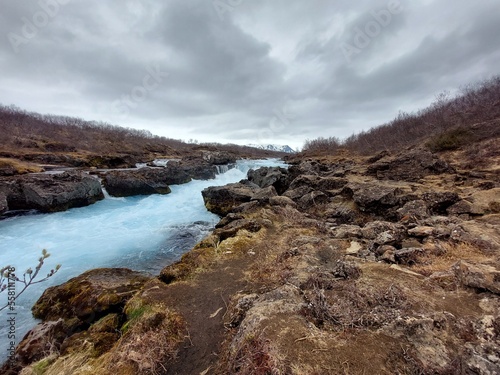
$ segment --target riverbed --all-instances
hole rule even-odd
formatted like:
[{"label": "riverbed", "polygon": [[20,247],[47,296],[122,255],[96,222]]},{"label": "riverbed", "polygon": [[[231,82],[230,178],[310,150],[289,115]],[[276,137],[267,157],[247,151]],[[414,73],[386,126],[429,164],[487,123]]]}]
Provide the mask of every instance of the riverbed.
[{"label": "riverbed", "polygon": [[[125,267],[153,275],[158,274],[163,267],[177,260],[213,229],[220,218],[205,209],[201,192],[206,187],[223,185],[244,179],[249,169],[264,166],[285,166],[276,159],[262,160],[246,160],[238,161],[235,168],[224,171],[213,180],[203,181],[196,180],[183,185],[172,185],[170,194],[117,198],[109,197],[90,206],[57,213],[19,216],[0,221],[0,266],[10,265],[16,268],[16,273],[19,277],[29,267],[35,267],[44,248],[52,255],[45,262],[40,274],[42,278],[59,263],[62,267],[56,274],[45,282],[31,286],[16,302],[15,317],[15,336],[17,344],[37,322],[31,315],[31,307],[47,287],[60,284],[92,268],[105,267]],[[8,320],[7,309],[0,313],[0,363],[7,359],[8,339]],[[4,292],[0,294],[0,306],[5,305],[8,293]],[[22,285],[17,285],[18,292]]]}]

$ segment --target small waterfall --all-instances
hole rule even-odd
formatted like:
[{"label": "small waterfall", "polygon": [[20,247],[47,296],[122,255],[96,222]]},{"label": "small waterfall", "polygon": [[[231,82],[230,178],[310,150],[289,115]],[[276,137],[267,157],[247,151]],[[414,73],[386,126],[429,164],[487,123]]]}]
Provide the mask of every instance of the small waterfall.
[{"label": "small waterfall", "polygon": [[233,164],[220,165],[216,165],[216,174],[221,175],[219,174],[223,174],[236,167],[236,164],[233,163]]}]

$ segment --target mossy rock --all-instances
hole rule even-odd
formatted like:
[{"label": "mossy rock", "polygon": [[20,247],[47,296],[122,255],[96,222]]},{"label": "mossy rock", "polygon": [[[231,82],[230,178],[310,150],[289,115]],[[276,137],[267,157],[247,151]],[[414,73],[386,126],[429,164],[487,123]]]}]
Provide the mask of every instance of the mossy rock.
[{"label": "mossy rock", "polygon": [[33,307],[32,311],[35,318],[46,320],[56,320],[60,318],[66,319],[76,317],[88,323],[92,323],[108,313],[120,312],[127,300],[133,296],[149,278],[137,272],[121,268],[117,269],[103,268],[88,271],[77,277],[72,279],[61,285],[53,287],[47,289]]}]

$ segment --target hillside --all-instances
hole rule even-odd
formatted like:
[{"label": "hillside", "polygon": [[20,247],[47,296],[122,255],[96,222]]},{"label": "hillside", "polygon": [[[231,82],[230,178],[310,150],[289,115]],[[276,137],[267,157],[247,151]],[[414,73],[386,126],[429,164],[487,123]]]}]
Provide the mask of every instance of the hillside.
[{"label": "hillside", "polygon": [[333,137],[306,141],[303,151],[304,156],[327,154],[343,149],[366,155],[372,154],[386,150],[393,151],[398,151],[414,145],[426,143],[428,147],[434,151],[457,149],[461,146],[470,146],[477,142],[500,136],[500,129],[494,121],[500,119],[500,77],[496,76],[488,80],[464,87],[454,98],[445,93],[439,95],[433,104],[414,113],[400,113],[390,122],[353,135],[344,140]]},{"label": "hillside", "polygon": [[[43,322],[18,346],[18,369],[24,367],[22,374],[241,374],[292,374],[297,375],[358,374],[495,374],[500,372],[500,257],[500,208],[499,139],[496,135],[437,154],[429,150],[428,140],[403,150],[363,156],[344,150],[316,157],[292,156],[290,169],[270,168],[248,173],[248,182],[203,190],[206,207],[222,217],[214,232],[176,263],[163,269],[159,276],[147,279],[126,270],[92,270],[58,287],[49,288],[32,310]],[[468,128],[473,134],[494,133],[500,123],[494,119]]]},{"label": "hillside", "polygon": [[27,112],[15,107],[0,106],[0,159],[0,167],[9,165],[20,171],[37,171],[40,165],[52,164],[79,167],[133,167],[136,163],[150,161],[156,158],[179,158],[199,155],[201,151],[225,151],[233,153],[241,157],[257,158],[280,157],[283,153],[230,144],[224,145],[216,143],[198,144],[191,144],[170,138],[155,136],[148,131],[120,127],[101,122],[89,121],[78,118],[39,114]]}]

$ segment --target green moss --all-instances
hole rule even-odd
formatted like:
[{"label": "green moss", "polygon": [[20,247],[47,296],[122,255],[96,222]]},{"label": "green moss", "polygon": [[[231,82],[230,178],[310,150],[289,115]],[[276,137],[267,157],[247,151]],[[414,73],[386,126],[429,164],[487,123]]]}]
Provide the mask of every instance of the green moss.
[{"label": "green moss", "polygon": [[150,306],[144,304],[144,302],[139,298],[135,298],[130,300],[125,309],[125,312],[127,317],[127,321],[123,324],[121,328],[122,334],[125,334],[136,322],[140,320],[143,315],[147,312],[151,310]]},{"label": "green moss", "polygon": [[47,357],[39,361],[35,364],[32,367],[33,372],[31,372],[35,375],[43,375],[54,361],[55,360],[51,357]]}]

